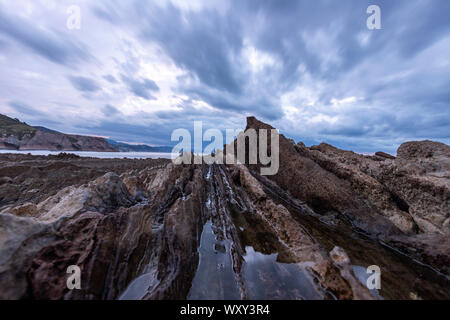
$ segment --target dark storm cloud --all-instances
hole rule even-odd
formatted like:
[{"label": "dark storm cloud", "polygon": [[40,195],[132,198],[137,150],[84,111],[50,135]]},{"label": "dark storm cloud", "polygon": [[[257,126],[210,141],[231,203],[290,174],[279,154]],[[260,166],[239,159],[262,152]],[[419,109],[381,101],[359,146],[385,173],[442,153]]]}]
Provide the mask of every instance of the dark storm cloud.
[{"label": "dark storm cloud", "polygon": [[111,6],[106,7],[102,8],[96,5],[97,6],[94,6],[92,10],[94,14],[98,17],[107,21],[113,24],[118,23],[121,19],[120,15],[118,11],[115,7]]},{"label": "dark storm cloud", "polygon": [[[170,4],[161,8],[154,6],[139,6],[139,10],[133,11],[135,15],[132,19],[142,21],[136,29],[138,36],[145,41],[159,44],[166,54],[170,56],[178,66],[188,71],[195,78],[200,80],[201,85],[194,88],[180,84],[178,89],[185,94],[191,94],[218,109],[255,114],[268,120],[274,120],[282,117],[283,113],[280,105],[262,97],[270,92],[275,96],[274,87],[264,88],[253,97],[248,97],[249,93],[246,89],[248,79],[246,74],[241,69],[238,59],[243,47],[243,32],[238,15],[229,15],[225,16],[213,9],[199,12],[184,12]],[[104,9],[95,12],[108,21],[124,21],[110,5]],[[145,98],[148,94],[142,90],[138,83],[134,83],[131,90],[137,95]],[[130,84],[129,79],[123,79],[126,83]]]},{"label": "dark storm cloud", "polygon": [[252,97],[251,101],[236,100],[234,96],[232,96],[210,91],[205,88],[184,88],[183,92],[188,95],[204,101],[214,107],[223,111],[231,111],[252,114],[256,114],[268,120],[275,120],[280,118],[283,116],[283,112],[279,106],[264,97],[264,93],[262,91],[257,97]]},{"label": "dark storm cloud", "polygon": [[52,62],[63,65],[72,65],[81,61],[89,60],[90,54],[79,45],[71,41],[71,39],[55,32],[51,32],[37,26],[35,22],[32,23],[17,16],[6,13],[1,4],[0,6],[0,32],[35,53]]},{"label": "dark storm cloud", "polygon": [[[219,120],[226,124],[226,117],[223,115],[215,117],[212,113],[203,113],[193,110],[187,108],[188,111],[192,111],[192,116],[181,113],[172,113],[168,112],[169,118],[160,117],[157,119],[153,119],[147,114],[144,113],[140,116],[146,119],[146,124],[130,124],[132,119],[122,119],[119,121],[106,120],[96,125],[87,124],[81,125],[88,133],[101,132],[105,135],[113,137],[117,140],[133,142],[138,142],[161,145],[167,145],[171,146],[175,145],[178,141],[172,142],[170,138],[172,133],[175,129],[182,128],[188,130],[192,138],[194,137],[193,128],[193,121],[199,120],[198,116],[201,115],[203,122],[203,132],[211,128],[216,128],[216,124]],[[234,129],[240,128],[235,126]],[[196,111],[198,115],[195,115]]]},{"label": "dark storm cloud", "polygon": [[8,47],[8,46],[7,42],[3,39],[0,39],[0,50],[2,50]]},{"label": "dark storm cloud", "polygon": [[80,76],[69,76],[68,78],[71,83],[75,89],[76,87],[77,91],[89,93],[92,92],[96,92],[100,90],[100,88],[95,81],[89,78]]},{"label": "dark storm cloud", "polygon": [[32,107],[20,101],[11,101],[7,104],[16,111],[22,114],[29,116],[37,116],[42,115],[42,112],[41,112],[35,108]]},{"label": "dark storm cloud", "polygon": [[[169,4],[161,7],[149,5],[142,6],[140,1],[135,1],[134,9],[126,10],[122,16],[114,5],[110,5],[96,11],[99,17],[131,26],[140,38],[151,43],[157,43],[174,62],[200,80],[201,85],[193,87],[180,82],[179,91],[202,100],[220,110],[233,111],[239,114],[254,114],[268,120],[282,120],[284,115],[278,98],[286,91],[293,90],[308,76],[311,82],[320,81],[324,88],[319,94],[318,104],[331,105],[332,99],[342,99],[349,96],[364,96],[363,100],[350,111],[325,111],[330,115],[339,115],[339,121],[312,128],[311,136],[330,137],[367,137],[382,136],[393,139],[400,135],[404,137],[416,137],[425,134],[425,128],[436,137],[448,137],[446,119],[439,123],[435,122],[450,106],[448,91],[448,73],[423,74],[421,62],[413,63],[414,57],[450,35],[450,22],[444,12],[450,12],[450,1],[423,2],[419,1],[370,1],[366,0],[360,1],[296,1],[260,0],[240,1],[229,1],[229,10],[224,12],[210,8],[187,11],[183,11]],[[244,47],[245,38],[259,51],[270,53],[281,67],[277,70],[270,69],[255,84],[238,61]],[[366,27],[367,7],[373,4],[379,5],[382,13],[382,30],[369,31]],[[406,69],[413,74],[405,77],[393,77],[391,81],[380,78],[393,72],[402,72]],[[300,101],[295,107],[314,113]],[[413,126],[406,123],[409,116],[416,117]],[[440,83],[437,89],[432,83]],[[139,25],[134,25],[134,21],[140,21]]]},{"label": "dark storm cloud", "polygon": [[[231,124],[223,119],[244,123],[246,115],[254,115],[272,123],[291,137],[313,143],[325,140],[344,148],[366,151],[380,145],[394,152],[400,140],[429,138],[450,142],[450,90],[450,62],[447,54],[450,50],[450,1],[391,0],[298,0],[294,1],[264,0],[206,2],[198,6],[187,3],[180,5],[143,0],[117,1],[93,1],[89,18],[106,26],[102,44],[90,41],[89,48],[96,55],[102,53],[103,43],[115,45],[121,49],[107,54],[115,60],[115,67],[102,71],[102,94],[89,95],[100,90],[99,85],[82,72],[98,66],[80,43],[69,37],[62,38],[55,28],[42,29],[29,21],[4,12],[0,5],[0,37],[6,39],[8,46],[18,43],[27,51],[60,65],[69,65],[84,60],[87,68],[80,68],[79,77],[71,78],[72,85],[94,103],[97,96],[111,100],[98,103],[105,118],[89,130],[98,130],[98,134],[110,135],[124,133],[125,138],[146,141],[168,139],[172,128],[189,127],[191,120],[205,120],[213,127],[221,128]],[[127,118],[128,124],[112,122],[108,117],[119,114],[114,105],[122,105],[127,98],[122,96],[123,90],[117,90],[119,81],[131,94],[149,101],[141,101],[149,112],[166,93],[186,98],[179,104],[147,115],[149,128],[137,124],[139,116]],[[158,82],[136,76],[142,75],[146,49],[156,47],[163,63],[168,61],[182,71],[175,84],[165,76],[148,76]],[[370,31],[366,28],[367,7],[373,4],[381,6],[382,29]],[[203,109],[194,102],[199,100],[213,108]],[[133,114],[133,105],[123,105],[129,108],[126,114]],[[80,32],[80,40],[93,41]],[[125,39],[115,43],[117,33]]]},{"label": "dark storm cloud", "polygon": [[140,38],[150,42],[157,42],[174,61],[179,66],[192,72],[203,82],[209,86],[234,93],[239,93],[241,89],[239,76],[233,66],[233,62],[230,55],[230,51],[236,53],[242,48],[241,30],[239,26],[240,22],[231,15],[224,17],[214,10],[204,11],[199,13],[191,12],[181,12],[180,9],[170,4],[163,8],[151,4],[145,5],[140,1],[134,1],[134,10],[131,10],[131,16],[122,17],[112,5],[106,5],[102,8],[95,6],[93,10],[97,16],[112,23],[116,23],[126,20],[129,24],[134,18],[140,21],[136,29]]},{"label": "dark storm cloud", "polygon": [[129,90],[137,96],[147,100],[151,100],[156,99],[155,97],[151,95],[151,92],[157,92],[160,90],[156,83],[153,80],[149,79],[138,80],[122,75],[121,78],[124,83],[128,86]]},{"label": "dark storm cloud", "polygon": [[107,105],[101,109],[104,115],[108,117],[111,116],[115,115],[120,114],[120,111],[115,108],[115,107],[111,105]]},{"label": "dark storm cloud", "polygon": [[424,50],[450,32],[450,26],[448,14],[443,14],[450,12],[450,1],[435,1],[433,4],[427,3],[421,6],[420,10],[416,10],[412,12],[407,10],[408,7],[414,8],[414,3],[406,4],[406,8],[405,11],[409,13],[408,15],[404,14],[402,20],[408,27],[399,32],[400,48],[401,53],[408,57],[416,54]]},{"label": "dark storm cloud", "polygon": [[103,78],[109,82],[114,84],[119,82],[117,80],[114,76],[110,75],[104,75]]},{"label": "dark storm cloud", "polygon": [[170,138],[172,130],[172,126],[164,125],[158,122],[149,122],[148,125],[143,125],[131,124],[128,122],[117,122],[105,120],[98,125],[89,125],[89,124],[80,126],[80,128],[84,128],[88,132],[101,132],[105,135],[110,136],[122,141],[152,143],[162,145],[170,145]]},{"label": "dark storm cloud", "polygon": [[[159,43],[165,51],[179,66],[188,70],[195,74],[202,82],[211,87],[233,93],[241,93],[240,75],[234,67],[231,57],[241,49],[242,45],[240,22],[231,15],[222,18],[215,10],[201,12],[202,19],[198,13],[181,13],[179,9],[169,5],[166,9],[147,11],[147,15],[151,18],[146,20],[147,25],[142,27],[140,31],[142,38]],[[164,28],[157,28],[164,25]]]}]

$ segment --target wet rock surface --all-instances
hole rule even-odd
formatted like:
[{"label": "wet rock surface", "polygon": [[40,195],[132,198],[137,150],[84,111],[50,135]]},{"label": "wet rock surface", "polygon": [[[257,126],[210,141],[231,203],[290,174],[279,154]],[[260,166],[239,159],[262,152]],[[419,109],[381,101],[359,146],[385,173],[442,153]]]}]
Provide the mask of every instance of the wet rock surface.
[{"label": "wet rock surface", "polygon": [[[450,240],[448,236],[450,232],[450,147],[444,144],[430,141],[408,142],[400,145],[397,158],[363,155],[348,151],[341,150],[324,143],[309,148],[301,143],[296,144],[280,134],[280,169],[277,175],[269,177],[291,196],[304,202],[313,209],[315,215],[322,221],[330,221],[334,223],[350,223],[353,229],[388,243],[408,242],[410,247],[418,248],[404,251],[409,253],[417,251],[422,253],[414,255],[421,260],[434,261],[433,266],[439,270],[449,270],[444,262],[449,253],[442,255],[444,248],[449,248]],[[270,129],[271,126],[249,117],[246,129]],[[416,240],[420,234],[428,234],[428,241]],[[250,166],[252,172],[258,172],[258,166]],[[441,243],[439,251],[433,243]],[[402,244],[401,251],[406,248]]]},{"label": "wet rock surface", "polygon": [[[449,192],[447,146],[431,143],[402,145],[396,158],[381,155],[365,156],[323,144],[309,148],[280,136],[280,170],[276,176],[259,176],[258,165],[175,165],[166,160],[87,159],[68,156],[46,157],[19,155],[0,155],[0,299],[352,299],[450,299],[448,226]],[[366,267],[380,266],[382,288],[375,291],[366,287]],[[66,284],[70,264],[81,267],[81,290],[69,290]],[[253,118],[249,118],[247,128],[271,128]]]}]

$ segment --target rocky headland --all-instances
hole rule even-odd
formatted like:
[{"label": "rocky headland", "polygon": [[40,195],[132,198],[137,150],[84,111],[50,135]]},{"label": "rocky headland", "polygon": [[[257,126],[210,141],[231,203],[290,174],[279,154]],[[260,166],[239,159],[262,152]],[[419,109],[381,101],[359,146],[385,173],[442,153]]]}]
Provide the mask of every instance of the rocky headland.
[{"label": "rocky headland", "polygon": [[130,144],[100,137],[62,133],[42,126],[32,126],[13,118],[0,114],[0,150],[37,150],[60,151],[83,151],[108,152],[171,152],[172,148],[167,146],[151,146],[144,144]]},{"label": "rocky headland", "polygon": [[[280,135],[280,169],[275,176],[259,176],[259,165],[175,165],[166,159],[146,160],[81,158],[67,154],[46,157],[6,154],[0,156],[0,299],[450,299],[450,293],[450,150],[447,145],[431,141],[409,142],[401,145],[395,157],[381,152],[368,156],[338,149],[326,144],[309,147]],[[67,267],[75,264],[82,269],[81,290],[69,290],[66,285]],[[366,267],[377,265],[381,271],[381,290],[369,290],[366,286]],[[247,120],[247,129],[271,129],[268,125],[250,116]]]},{"label": "rocky headland", "polygon": [[110,145],[104,138],[98,137],[75,135],[66,134],[62,133],[42,127],[34,127],[27,124],[0,114],[0,149],[19,150],[31,150],[70,151],[95,151],[108,152],[117,151],[117,149]]}]

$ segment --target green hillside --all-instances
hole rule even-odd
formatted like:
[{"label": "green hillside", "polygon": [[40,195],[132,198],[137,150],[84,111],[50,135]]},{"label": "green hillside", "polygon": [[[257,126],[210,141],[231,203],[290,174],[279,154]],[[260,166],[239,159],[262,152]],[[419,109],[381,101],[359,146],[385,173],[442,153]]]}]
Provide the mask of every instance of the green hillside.
[{"label": "green hillside", "polygon": [[36,129],[23,122],[22,122],[17,119],[13,119],[1,114],[0,115],[0,136],[8,136],[15,135],[20,141],[25,134],[30,134],[31,138],[35,133]]}]

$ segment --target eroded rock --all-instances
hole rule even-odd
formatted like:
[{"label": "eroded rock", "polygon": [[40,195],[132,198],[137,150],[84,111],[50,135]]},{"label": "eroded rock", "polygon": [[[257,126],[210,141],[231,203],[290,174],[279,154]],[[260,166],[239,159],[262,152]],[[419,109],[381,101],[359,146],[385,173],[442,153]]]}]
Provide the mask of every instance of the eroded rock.
[{"label": "eroded rock", "polygon": [[[9,156],[0,171],[9,180],[0,185],[2,210],[0,216],[0,299],[71,299],[184,299],[190,297],[208,298],[209,293],[219,298],[229,297],[246,299],[251,297],[299,299],[377,299],[355,274],[354,270],[361,270],[377,261],[383,265],[384,279],[388,279],[380,293],[393,298],[415,297],[440,298],[448,296],[449,250],[448,237],[449,215],[448,146],[427,142],[402,145],[395,159],[381,155],[365,156],[324,144],[310,148],[280,136],[280,171],[275,176],[261,177],[257,165],[177,165],[166,162],[118,161],[116,165],[105,160],[105,169],[93,160],[88,166],[83,158],[37,158],[34,163],[24,155]],[[75,264],[82,269],[82,290],[68,290],[66,268]],[[214,258],[198,254],[203,232],[210,232],[207,245]],[[250,117],[246,128],[267,129],[272,127]],[[43,177],[60,184],[51,189],[36,187]],[[59,179],[72,171],[80,173],[84,178]],[[396,258],[397,253],[389,245],[407,255]],[[436,269],[416,264],[413,258]],[[202,272],[210,276],[202,279]],[[71,183],[78,179],[83,183]]]}]

